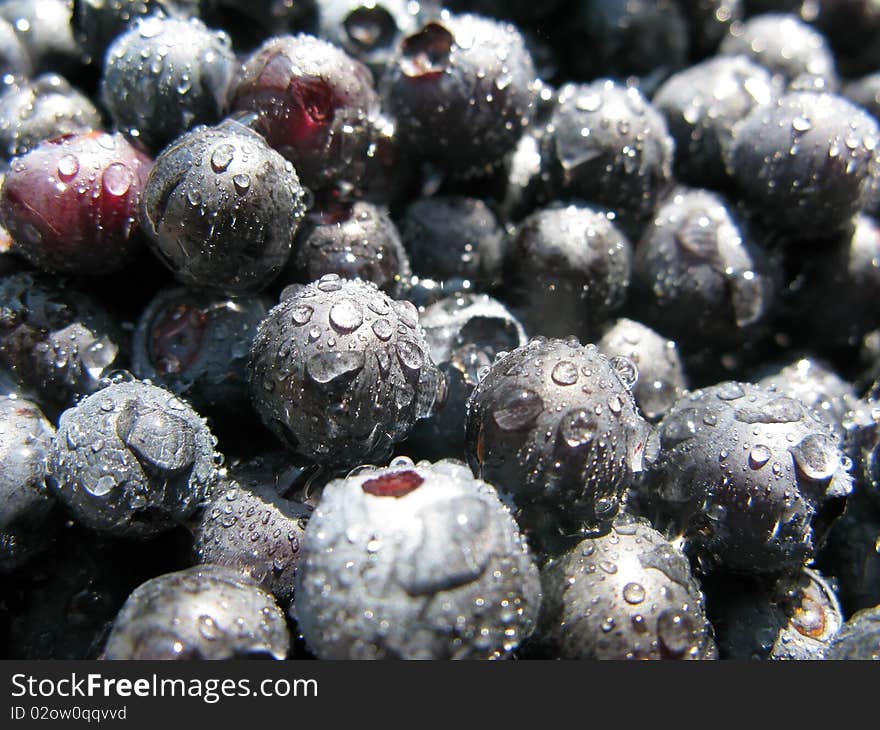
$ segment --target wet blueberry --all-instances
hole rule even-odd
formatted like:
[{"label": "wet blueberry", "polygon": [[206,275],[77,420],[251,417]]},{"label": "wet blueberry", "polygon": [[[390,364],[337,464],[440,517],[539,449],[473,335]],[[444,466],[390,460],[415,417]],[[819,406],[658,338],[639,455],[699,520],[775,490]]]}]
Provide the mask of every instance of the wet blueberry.
[{"label": "wet blueberry", "polygon": [[57,433],[47,460],[50,488],[78,522],[94,529],[116,535],[137,538],[151,537],[182,523],[197,508],[216,478],[214,440],[204,420],[176,396],[167,391],[139,381],[123,381],[111,385],[84,399],[61,415]]},{"label": "wet blueberry", "polygon": [[474,478],[463,463],[452,461],[414,463],[403,458],[382,469],[359,470],[357,474],[329,483],[306,529],[302,563],[297,575],[295,616],[309,646],[318,657],[328,659],[488,659],[508,656],[534,629],[541,598],[538,571],[510,513],[491,486]]},{"label": "wet blueberry", "polygon": [[880,660],[880,606],[861,610],[851,617],[832,640],[825,656],[827,660],[837,661],[844,660],[875,661]]},{"label": "wet blueberry", "polygon": [[152,164],[148,157],[119,134],[92,131],[58,137],[41,143],[29,152],[12,160],[0,194],[0,216],[13,241],[14,250],[39,267],[48,271],[89,275],[106,274],[117,271],[129,263],[140,248],[138,217],[143,189]]},{"label": "wet blueberry", "polygon": [[289,258],[294,234],[305,212],[305,194],[296,170],[255,132],[233,120],[227,120],[214,127],[200,127],[178,139],[158,156],[145,187],[141,222],[153,249],[181,281],[189,287],[232,295],[242,295],[257,292],[269,284],[280,272]]},{"label": "wet blueberry", "polygon": [[270,594],[233,569],[214,565],[203,565],[156,577],[139,586],[128,598],[115,620],[104,649],[104,658],[108,660],[136,659],[141,660],[198,660],[258,657],[285,660],[290,647],[290,637],[282,612]]},{"label": "wet blueberry", "polygon": [[260,327],[252,348],[249,375],[253,404],[267,426],[294,452],[302,458],[336,467],[351,467],[371,459],[380,460],[389,456],[394,443],[406,438],[416,421],[429,415],[438,393],[439,373],[431,359],[414,304],[393,300],[370,283],[328,275],[307,286],[294,285],[281,303],[271,311]]}]

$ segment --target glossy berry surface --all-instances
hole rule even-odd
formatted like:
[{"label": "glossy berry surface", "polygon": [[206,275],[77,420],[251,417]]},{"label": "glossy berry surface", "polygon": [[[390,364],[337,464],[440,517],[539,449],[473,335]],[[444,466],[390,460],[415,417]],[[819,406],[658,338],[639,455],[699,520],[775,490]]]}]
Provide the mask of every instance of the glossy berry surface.
[{"label": "glossy berry surface", "polygon": [[533,632],[541,599],[539,575],[515,521],[492,487],[472,476],[465,465],[451,460],[432,463],[400,460],[383,469],[359,471],[356,475],[329,483],[305,531],[303,563],[297,576],[296,618],[308,645],[320,658],[377,659],[471,659],[505,657]]},{"label": "glossy berry surface", "polygon": [[511,496],[518,506],[520,521],[540,533],[544,531],[576,533],[606,526],[619,510],[623,495],[641,469],[649,426],[637,411],[631,390],[638,373],[630,360],[606,358],[594,345],[581,346],[577,340],[550,340],[538,338],[495,361],[469,398],[466,436],[468,461],[475,474]]},{"label": "glossy berry surface", "polygon": [[652,660],[665,659],[714,659],[717,654],[710,625],[706,619],[703,596],[686,558],[645,521],[640,521],[628,515],[620,515],[607,534],[585,539],[566,552],[549,560],[541,570],[544,599],[541,618],[543,649],[550,656],[566,659]]},{"label": "glossy berry surface", "polygon": [[271,596],[252,581],[225,567],[206,565],[159,576],[141,585],[130,595],[116,619],[107,640],[104,657],[110,660],[132,659],[151,660],[262,658],[285,659],[289,650],[290,638],[283,614]]},{"label": "glossy berry surface", "polygon": [[14,250],[40,268],[48,271],[91,275],[112,273],[127,265],[140,247],[138,217],[141,198],[151,166],[151,159],[119,134],[92,131],[58,137],[40,144],[28,153],[12,160],[0,193],[0,216],[13,241]]},{"label": "glossy berry surface", "polygon": [[106,54],[101,82],[101,98],[117,128],[128,131],[152,149],[159,150],[195,125],[216,123],[225,104],[227,90],[235,68],[235,60],[229,37],[221,31],[212,31],[197,19],[177,19],[152,16],[135,22],[129,30],[115,39]]},{"label": "glossy berry surface", "polygon": [[290,256],[294,233],[305,212],[305,194],[296,170],[259,135],[238,122],[228,120],[214,127],[201,127],[181,137],[159,155],[146,183],[142,211],[142,225],[152,248],[179,279],[189,287],[233,295],[253,294],[268,285],[280,272]]},{"label": "glossy berry surface", "polygon": [[521,36],[513,26],[473,15],[450,15],[430,22],[401,41],[398,56],[390,65],[385,81],[389,108],[397,121],[397,131],[406,147],[414,150],[420,159],[429,161],[448,173],[466,177],[484,175],[497,167],[502,158],[512,151],[524,128],[533,118],[537,96],[536,74],[532,60]]},{"label": "glossy berry surface", "polygon": [[370,283],[328,275],[311,284],[297,287],[264,319],[254,340],[248,372],[253,404],[267,426],[298,456],[335,467],[351,467],[369,460],[387,458],[394,443],[405,438],[417,420],[429,415],[437,395],[439,374],[430,356],[414,304],[393,300]]},{"label": "glossy berry surface", "polygon": [[138,380],[110,384],[61,415],[58,432],[47,461],[51,490],[81,524],[115,535],[142,538],[157,534],[183,522],[196,508],[216,478],[214,440],[204,420],[174,394]]},{"label": "glossy berry surface", "polygon": [[339,185],[356,185],[364,173],[368,150],[374,136],[373,123],[379,111],[379,102],[369,70],[334,45],[309,35],[275,37],[268,40],[247,59],[230,89],[229,104],[232,111],[252,111],[257,113],[256,128],[270,144],[294,164],[305,185],[314,191]]}]

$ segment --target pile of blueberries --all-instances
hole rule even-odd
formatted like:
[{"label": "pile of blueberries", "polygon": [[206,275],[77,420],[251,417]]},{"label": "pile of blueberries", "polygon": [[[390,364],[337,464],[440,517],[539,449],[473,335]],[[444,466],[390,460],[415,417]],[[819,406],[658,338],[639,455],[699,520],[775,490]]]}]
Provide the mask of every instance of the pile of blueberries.
[{"label": "pile of blueberries", "polygon": [[0,649],[4,658],[273,659],[880,659],[880,5],[870,0],[311,0],[10,0],[0,3]]}]

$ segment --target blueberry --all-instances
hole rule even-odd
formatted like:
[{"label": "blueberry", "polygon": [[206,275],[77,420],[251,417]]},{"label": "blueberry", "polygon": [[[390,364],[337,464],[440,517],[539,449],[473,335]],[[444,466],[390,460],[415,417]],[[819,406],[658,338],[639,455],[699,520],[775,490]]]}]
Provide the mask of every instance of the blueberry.
[{"label": "blueberry", "polygon": [[588,84],[565,84],[559,91],[557,104],[551,118],[553,131],[546,139],[552,172],[563,195],[610,209],[625,219],[637,230],[650,215],[671,181],[674,144],[661,114],[634,88],[628,88],[605,79]]},{"label": "blueberry", "polygon": [[75,69],[78,64],[79,56],[72,29],[72,2],[68,0],[5,0],[0,6],[0,16],[12,25],[26,48],[36,70],[46,70],[65,71]]},{"label": "blueberry", "polygon": [[[377,76],[381,76],[393,55],[400,38],[417,30],[419,19],[425,12],[420,3],[413,3],[406,0],[382,0],[378,2],[371,0],[326,0],[320,3],[318,26],[320,35],[369,67]],[[421,3],[427,6],[431,3]]]},{"label": "blueberry", "polygon": [[230,39],[224,32],[210,30],[198,19],[178,19],[153,16],[134,23],[130,29],[115,39],[107,51],[101,82],[101,98],[116,127],[135,136],[152,149],[160,149],[189,129],[199,124],[212,124],[219,120],[235,65]]},{"label": "blueberry", "polygon": [[685,65],[689,51],[689,37],[687,21],[682,9],[675,0],[585,0],[576,4],[573,15],[567,22],[570,35],[567,46],[567,59],[575,77],[583,79],[612,78],[622,81],[635,76],[647,93],[668,75]]},{"label": "blueberry", "polygon": [[54,74],[45,74],[31,81],[19,84],[8,89],[0,98],[0,156],[8,158],[28,152],[40,142],[62,135],[88,131],[101,126],[101,116],[88,97],[75,89],[62,77]]},{"label": "blueberry", "polygon": [[11,24],[5,18],[0,18],[0,75],[4,80],[8,77],[18,80],[23,80],[31,76],[33,67],[29,52]]},{"label": "blueberry", "polygon": [[504,280],[508,288],[506,294],[508,301],[519,309],[526,327],[531,334],[552,337],[575,335],[590,339],[624,304],[629,286],[632,260],[632,248],[628,238],[614,225],[614,216],[589,207],[571,205],[546,208],[532,214],[517,227],[506,256]]},{"label": "blueberry", "polygon": [[751,241],[749,230],[721,197],[707,191],[679,188],[659,206],[653,222],[646,227],[634,254],[630,309],[634,317],[681,344],[687,363],[702,372],[713,369],[725,347],[733,350],[738,357],[746,357],[748,347],[757,346],[773,311],[779,287],[774,261]]},{"label": "blueberry", "polygon": [[239,482],[236,470],[232,469],[228,476],[221,477],[213,491],[213,495],[192,521],[193,551],[197,563],[220,565],[235,569],[252,579],[273,595],[282,607],[289,605],[294,595],[294,577],[299,561],[304,530],[311,512],[310,508],[279,497],[271,484],[248,486]]},{"label": "blueberry", "polygon": [[290,638],[283,614],[270,594],[232,569],[214,565],[202,565],[156,577],[139,586],[128,598],[115,620],[104,650],[104,659],[170,660],[175,659],[205,660],[257,657],[281,660],[286,658],[290,647]]},{"label": "blueberry", "polygon": [[621,513],[608,533],[583,540],[566,552],[549,560],[540,570],[544,597],[537,639],[543,653],[562,659],[717,659],[711,627],[706,619],[700,587],[692,575],[687,559],[644,521]]},{"label": "blueberry", "polygon": [[328,485],[306,529],[301,567],[297,573],[295,615],[309,648],[321,659],[484,659],[506,657],[533,632],[541,599],[539,575],[514,519],[490,485],[473,478],[465,465],[455,461],[413,463],[403,458],[384,469],[368,469]]},{"label": "blueberry", "polygon": [[834,54],[835,62],[842,74],[853,76],[875,70],[880,63],[880,7],[874,0],[819,0],[811,3],[804,3],[800,13],[824,34]]},{"label": "blueberry", "polygon": [[819,511],[852,492],[852,479],[846,468],[850,467],[836,439],[813,411],[797,400],[771,389],[731,381],[684,395],[659,423],[657,434],[659,451],[642,486],[643,496],[657,508],[653,520],[672,537],[679,537],[702,573],[720,566],[739,573],[776,573],[799,570],[812,557],[815,544],[813,523]]},{"label": "blueberry", "polygon": [[13,159],[0,192],[0,216],[13,241],[14,250],[40,268],[48,271],[91,275],[112,273],[121,269],[133,259],[141,244],[137,219],[143,189],[152,164],[148,157],[119,134],[92,131],[58,137],[41,143],[24,155]]},{"label": "blueberry", "polygon": [[805,76],[820,80],[825,89],[833,90],[837,85],[834,57],[823,35],[793,15],[769,13],[748,19],[743,23],[733,26],[730,33],[721,43],[719,52],[726,55],[744,54],[767,69],[783,83],[803,82]]},{"label": "blueberry", "polygon": [[259,324],[268,313],[268,304],[260,298],[235,299],[203,295],[178,288],[159,292],[142,313],[133,337],[132,368],[136,376],[189,399],[201,414],[239,419],[249,410],[246,374],[246,367],[251,345]]},{"label": "blueberry", "polygon": [[354,466],[366,460],[387,458],[394,443],[405,438],[417,420],[429,415],[437,394],[439,374],[430,356],[415,306],[408,302],[392,300],[370,283],[328,275],[308,286],[295,286],[284,301],[272,310],[261,325],[252,347],[249,374],[253,404],[267,426],[298,456],[339,469]]},{"label": "blueberry", "polygon": [[308,35],[282,36],[269,39],[248,57],[230,90],[229,103],[232,111],[255,111],[258,116],[254,126],[272,146],[293,162],[305,185],[314,191],[357,186],[364,174],[369,150],[375,135],[374,123],[378,115],[379,103],[369,70],[332,44]]},{"label": "blueberry", "polygon": [[420,159],[431,162],[444,172],[463,178],[484,176],[498,168],[506,156],[513,151],[518,140],[534,116],[538,89],[534,65],[523,39],[514,26],[473,15],[445,15],[403,39],[397,57],[390,65],[385,81],[389,112],[395,117],[402,144],[416,153]]},{"label": "blueberry", "polygon": [[496,357],[527,343],[526,333],[518,320],[501,303],[487,295],[461,294],[444,298],[422,309],[420,318],[433,361],[438,365],[444,383],[430,418],[418,422],[404,445],[406,452],[433,460],[445,458],[465,459],[465,426],[467,401],[477,384],[482,371],[490,366]]},{"label": "blueberry", "polygon": [[851,617],[832,640],[824,658],[835,661],[846,660],[880,660],[880,606],[861,610]]},{"label": "blueberry", "polygon": [[505,233],[491,209],[480,199],[458,196],[438,196],[419,199],[408,206],[401,222],[401,233],[415,275],[441,280],[466,279],[481,287],[488,288],[497,283],[501,275],[501,264],[505,241]]},{"label": "blueberry", "polygon": [[872,114],[876,120],[880,117],[880,73],[873,73],[853,80],[844,85],[841,92],[848,99]]},{"label": "blueberry", "polygon": [[61,415],[57,434],[47,459],[50,488],[67,507],[76,521],[94,529],[116,535],[137,538],[151,537],[182,523],[197,507],[216,478],[214,440],[204,420],[185,403],[170,392],[139,381],[114,383],[90,396]]},{"label": "blueberry", "polygon": [[317,280],[327,274],[336,274],[343,278],[353,279],[358,278],[375,283],[381,289],[394,297],[404,294],[410,275],[409,259],[396,227],[385,209],[365,201],[358,201],[352,204],[333,202],[312,209],[306,216],[294,240],[294,251],[284,278],[304,284]]},{"label": "blueberry", "polygon": [[826,540],[817,558],[817,563],[822,571],[833,575],[837,585],[837,594],[848,617],[860,610],[880,605],[880,552],[877,548],[880,543],[880,511],[860,494],[847,500],[846,510],[831,526]]},{"label": "blueberry", "polygon": [[55,430],[36,405],[26,400],[2,395],[0,399],[0,461],[3,465],[0,478],[0,572],[7,572],[18,568],[49,545],[53,503],[44,484],[44,458],[50,447]]},{"label": "blueberry", "polygon": [[657,91],[652,102],[664,116],[670,133],[675,141],[674,167],[676,175],[684,182],[694,185],[722,188],[729,184],[723,154],[733,141],[733,127],[754,109],[772,103],[780,93],[779,84],[774,83],[768,71],[743,56],[720,56],[708,59],[672,75]]},{"label": "blueberry", "polygon": [[746,201],[773,228],[791,236],[795,241],[820,238],[838,232],[866,204],[872,180],[877,177],[877,148],[880,135],[876,121],[868,114],[849,102],[833,94],[806,92],[793,92],[783,96],[774,104],[756,108],[734,128],[734,138],[728,152],[727,166]]},{"label": "blueberry", "polygon": [[867,333],[880,325],[880,315],[874,305],[874,293],[880,282],[880,261],[876,255],[880,230],[874,219],[861,215],[852,222],[852,226],[822,242],[807,256],[793,249],[788,255],[789,271],[788,276],[789,284],[785,290],[782,315],[789,331],[806,344],[829,351],[836,347],[856,346]]},{"label": "blueberry", "polygon": [[858,398],[853,386],[844,380],[826,364],[814,358],[805,357],[765,374],[758,384],[762,386],[775,388],[779,392],[796,399],[813,410],[842,444],[846,443],[850,414],[858,407]]},{"label": "blueberry", "polygon": [[148,16],[159,17],[185,18],[198,13],[199,7],[206,0],[73,0],[73,21],[74,34],[80,50],[85,60],[100,66],[104,61],[107,49],[115,39],[126,32],[127,28],[137,20]]},{"label": "blueberry", "polygon": [[495,361],[469,399],[466,437],[468,460],[475,474],[513,497],[519,510],[517,518],[540,538],[605,528],[618,511],[623,495],[641,469],[649,426],[637,412],[631,389],[638,376],[633,362],[620,358],[608,359],[594,345],[582,346],[575,340],[549,340],[538,338]]},{"label": "blueberry", "polygon": [[629,359],[638,368],[639,377],[633,389],[633,394],[639,410],[648,421],[657,422],[687,389],[687,382],[676,343],[663,337],[639,322],[624,318],[616,321],[603,335],[597,344],[601,352],[611,358],[620,357]]},{"label": "blueberry", "polygon": [[822,660],[830,642],[843,624],[844,618],[836,596],[828,581],[816,571],[806,568],[797,573],[770,580],[740,575],[715,576],[704,582],[709,616],[715,629],[720,656],[724,659],[747,660]]},{"label": "blueberry", "polygon": [[305,194],[296,170],[255,132],[233,120],[227,120],[214,127],[200,127],[179,138],[159,155],[146,183],[142,215],[142,227],[149,237],[152,248],[181,281],[189,287],[232,295],[244,295],[260,291],[279,274],[289,258],[294,234],[305,212]]},{"label": "blueberry", "polygon": [[8,368],[18,381],[39,395],[42,404],[53,417],[57,409],[72,405],[75,400],[98,389],[103,378],[119,367],[127,352],[126,339],[115,321],[101,305],[82,291],[43,275],[22,272],[0,279],[0,364]]}]

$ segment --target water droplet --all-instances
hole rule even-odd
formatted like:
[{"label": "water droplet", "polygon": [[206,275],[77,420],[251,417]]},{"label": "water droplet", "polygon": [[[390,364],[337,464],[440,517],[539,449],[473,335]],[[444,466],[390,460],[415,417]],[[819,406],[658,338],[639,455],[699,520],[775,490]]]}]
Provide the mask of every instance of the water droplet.
[{"label": "water droplet", "polygon": [[551,375],[553,381],[559,385],[568,386],[575,384],[579,378],[577,367],[572,363],[568,361],[561,361],[554,368]]},{"label": "water droplet", "polygon": [[213,641],[219,638],[222,632],[221,632],[214,619],[208,615],[201,615],[197,620],[198,626],[198,630],[201,636],[208,641]]},{"label": "water droplet", "polygon": [[640,584],[635,582],[630,582],[625,585],[622,593],[625,601],[630,604],[637,605],[644,601],[646,594],[644,587]]},{"label": "water droplet", "polygon": [[424,363],[424,356],[420,347],[412,341],[406,340],[402,340],[396,344],[397,355],[403,367],[411,371],[417,371],[421,369]]},{"label": "water droplet", "polygon": [[507,431],[514,431],[527,428],[531,425],[544,408],[544,404],[539,395],[530,390],[516,390],[510,392],[504,403],[492,413],[493,419],[500,429]]},{"label": "water droplet", "polygon": [[613,357],[610,362],[612,367],[618,375],[620,379],[627,388],[631,389],[636,385],[639,375],[638,368],[632,360],[626,357]]},{"label": "water droplet", "polygon": [[839,464],[838,451],[834,444],[832,437],[821,434],[811,434],[806,437],[798,444],[790,448],[796,466],[800,474],[812,481],[822,482],[830,480],[837,471]]},{"label": "water droplet", "polygon": [[57,168],[60,181],[68,182],[76,176],[79,171],[79,163],[77,157],[71,154],[69,154],[64,156],[59,160]]},{"label": "water droplet", "polygon": [[235,149],[232,145],[224,143],[217,147],[212,154],[211,159],[211,166],[214,171],[218,173],[224,172],[231,163],[234,158]]},{"label": "water droplet", "polygon": [[117,485],[116,479],[111,475],[107,475],[105,474],[96,481],[94,485],[89,485],[88,483],[85,485],[86,489],[96,496],[104,496],[113,490]]},{"label": "water droplet", "polygon": [[365,362],[364,353],[359,351],[316,353],[309,358],[306,364],[307,373],[316,383],[325,384],[344,378],[350,379],[363,369]]},{"label": "water droplet", "polygon": [[377,338],[383,341],[387,341],[393,336],[393,327],[389,321],[384,319],[378,319],[372,324],[372,329]]},{"label": "water droplet", "polygon": [[133,181],[132,173],[127,166],[121,163],[113,163],[106,168],[102,176],[102,182],[103,190],[113,196],[120,197],[126,194],[129,190]]},{"label": "water droplet", "polygon": [[681,657],[691,648],[693,640],[691,621],[687,615],[673,609],[667,609],[660,614],[657,621],[658,631],[658,637],[662,645],[669,654],[674,657]]},{"label": "water droplet", "polygon": [[332,326],[338,331],[345,333],[353,332],[359,328],[363,322],[363,316],[361,308],[357,303],[350,299],[344,299],[332,306],[329,315],[329,320]]},{"label": "water droplet", "polygon": [[308,323],[312,317],[313,311],[312,307],[305,305],[298,305],[293,308],[291,312],[291,317],[295,324],[302,326]]},{"label": "water droplet", "polygon": [[770,448],[765,445],[756,445],[749,451],[749,464],[752,469],[757,470],[761,468],[768,463],[772,456]]},{"label": "water droplet", "polygon": [[237,174],[233,176],[233,184],[235,189],[238,194],[244,194],[249,190],[251,182],[250,177],[246,174]]}]

